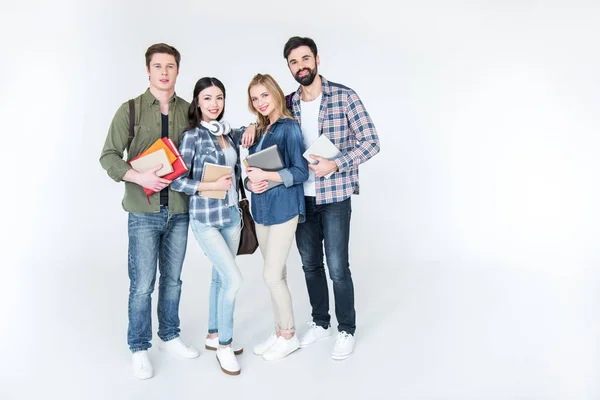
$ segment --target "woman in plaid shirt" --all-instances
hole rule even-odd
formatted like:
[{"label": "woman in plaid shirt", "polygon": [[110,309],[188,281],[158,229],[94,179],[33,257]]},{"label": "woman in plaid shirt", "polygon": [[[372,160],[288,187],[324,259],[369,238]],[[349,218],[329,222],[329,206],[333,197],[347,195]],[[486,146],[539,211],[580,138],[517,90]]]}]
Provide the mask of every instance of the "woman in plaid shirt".
[{"label": "woman in plaid shirt", "polygon": [[[186,164],[191,167],[192,176],[182,176],[171,183],[171,189],[190,195],[189,205],[190,223],[194,235],[200,246],[213,265],[209,305],[209,322],[205,348],[216,352],[222,371],[230,375],[238,375],[241,369],[235,355],[240,354],[243,350],[232,345],[233,327],[233,318],[236,295],[242,283],[242,276],[235,260],[239,244],[241,228],[238,189],[241,172],[239,157],[239,149],[243,128],[230,130],[227,122],[221,122],[225,108],[225,87],[218,79],[206,77],[201,79],[195,84],[193,100],[188,112],[190,125],[184,133],[179,149]],[[225,176],[214,182],[202,182],[202,173],[206,163],[230,166],[233,173]],[[202,196],[203,191],[226,191],[226,196],[222,199]]]}]

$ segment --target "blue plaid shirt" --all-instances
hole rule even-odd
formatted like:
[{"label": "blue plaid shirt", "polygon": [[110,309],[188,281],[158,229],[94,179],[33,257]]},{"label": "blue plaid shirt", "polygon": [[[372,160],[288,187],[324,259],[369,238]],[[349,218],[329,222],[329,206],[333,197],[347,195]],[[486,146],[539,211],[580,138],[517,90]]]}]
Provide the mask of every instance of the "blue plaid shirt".
[{"label": "blue plaid shirt", "polygon": [[[328,81],[321,75],[322,83],[322,96],[318,120],[319,135],[324,133],[342,153],[340,157],[334,160],[338,166],[338,170],[329,178],[316,178],[316,204],[324,204],[342,201],[359,192],[359,164],[368,160],[380,151],[379,139],[374,125],[367,111],[357,94],[351,89],[340,84]],[[292,95],[292,113],[297,122],[301,124],[301,87]]]},{"label": "blue plaid shirt", "polygon": [[[184,175],[174,180],[170,186],[172,190],[189,194],[189,216],[200,222],[211,226],[222,227],[230,222],[230,215],[227,196],[223,199],[218,199],[203,197],[197,192],[198,183],[200,182],[205,161],[206,162],[222,165],[226,165],[224,152],[219,145],[215,136],[202,126],[185,132],[178,148],[186,164],[190,167],[192,176]],[[224,136],[237,153],[237,161],[234,169],[235,177],[233,184],[239,192],[238,184],[241,174],[240,158],[239,157],[241,137],[246,127],[242,127],[238,129],[233,129],[229,134]]]}]

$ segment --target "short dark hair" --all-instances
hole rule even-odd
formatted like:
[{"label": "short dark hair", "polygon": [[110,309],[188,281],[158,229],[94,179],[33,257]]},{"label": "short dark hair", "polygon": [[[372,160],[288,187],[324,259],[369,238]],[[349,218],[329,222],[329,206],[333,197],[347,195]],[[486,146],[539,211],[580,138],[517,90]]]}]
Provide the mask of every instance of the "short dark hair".
[{"label": "short dark hair", "polygon": [[179,69],[181,58],[181,56],[178,50],[174,47],[164,43],[158,43],[150,46],[145,53],[146,65],[149,69],[152,56],[155,54],[168,54],[174,56],[177,66],[178,71]]},{"label": "short dark hair", "polygon": [[289,39],[286,43],[284,47],[283,54],[286,61],[291,51],[299,47],[304,46],[308,46],[313,54],[314,57],[316,57],[318,53],[317,51],[317,47],[315,43],[311,38],[305,37],[294,36]]}]

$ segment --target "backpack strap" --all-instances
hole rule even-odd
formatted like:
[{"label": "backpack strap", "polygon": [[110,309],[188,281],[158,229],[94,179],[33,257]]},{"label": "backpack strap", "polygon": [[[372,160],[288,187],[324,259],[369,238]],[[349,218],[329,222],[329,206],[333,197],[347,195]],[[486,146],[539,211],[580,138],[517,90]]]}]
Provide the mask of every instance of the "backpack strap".
[{"label": "backpack strap", "polygon": [[131,99],[128,101],[129,105],[129,134],[127,148],[128,153],[129,149],[132,142],[134,138],[135,132],[134,134],[135,116],[135,106],[134,99]]}]

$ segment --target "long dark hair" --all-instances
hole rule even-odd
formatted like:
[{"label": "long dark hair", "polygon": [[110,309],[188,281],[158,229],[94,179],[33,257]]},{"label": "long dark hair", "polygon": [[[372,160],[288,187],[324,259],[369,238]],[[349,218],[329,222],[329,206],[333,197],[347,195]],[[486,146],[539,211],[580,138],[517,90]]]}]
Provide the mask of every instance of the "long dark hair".
[{"label": "long dark hair", "polygon": [[[193,98],[188,111],[188,117],[189,125],[185,131],[194,129],[199,126],[202,119],[201,112],[198,107],[198,97],[200,93],[205,89],[209,87],[214,86],[218,87],[223,93],[224,100],[225,100],[226,94],[225,88],[223,84],[219,79],[212,77],[203,77],[196,82],[193,93]],[[221,120],[225,111],[225,103],[223,109],[221,113],[216,119]]]}]

